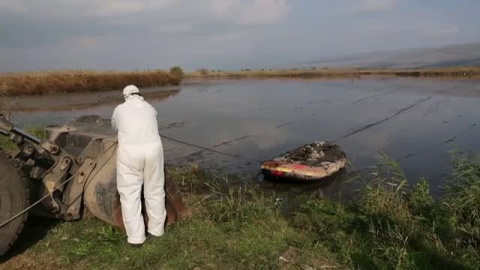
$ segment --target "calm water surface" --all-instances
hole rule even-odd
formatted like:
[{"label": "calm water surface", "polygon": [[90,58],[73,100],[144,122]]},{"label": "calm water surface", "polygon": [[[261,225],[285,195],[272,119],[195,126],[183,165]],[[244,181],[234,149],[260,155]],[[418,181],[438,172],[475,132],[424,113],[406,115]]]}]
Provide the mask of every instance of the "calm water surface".
[{"label": "calm water surface", "polygon": [[[423,176],[430,180],[435,193],[450,173],[451,155],[448,151],[460,149],[479,153],[480,81],[461,81],[414,79],[379,78],[375,79],[347,80],[234,80],[187,83],[179,87],[179,91],[166,98],[148,100],[159,112],[159,123],[162,134],[228,153],[237,154],[257,160],[266,160],[306,143],[318,140],[336,141],[345,151],[354,168],[361,169],[377,164],[379,152],[383,152],[399,162],[413,183]],[[164,139],[166,159],[170,162],[195,162],[207,167],[224,168],[230,172],[240,172],[255,176],[259,169],[258,164],[196,149]],[[93,114],[110,118],[116,103],[101,104],[85,109],[51,111],[50,105],[43,108],[41,101],[36,112],[15,112],[12,119],[21,126],[60,124],[80,115]],[[355,185],[346,181],[344,176],[321,188],[328,193],[349,192]],[[264,186],[297,192],[316,189],[316,185],[278,185],[274,183],[264,182]],[[121,95],[120,90],[111,95]],[[22,97],[15,100],[22,103]]]}]

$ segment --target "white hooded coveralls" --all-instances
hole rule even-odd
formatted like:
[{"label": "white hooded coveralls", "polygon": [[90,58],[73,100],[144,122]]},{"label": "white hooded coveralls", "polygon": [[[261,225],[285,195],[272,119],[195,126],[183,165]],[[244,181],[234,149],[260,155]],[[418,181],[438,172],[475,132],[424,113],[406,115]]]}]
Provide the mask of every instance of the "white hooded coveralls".
[{"label": "white hooded coveralls", "polygon": [[[155,109],[140,96],[131,95],[125,87],[125,102],[115,108],[112,118],[112,125],[118,132],[118,139],[119,143],[117,155],[117,187],[120,197],[123,219],[129,243],[134,244],[141,244],[146,240],[145,231],[145,225],[142,213],[141,196],[142,184],[144,188],[145,205],[148,218],[147,231],[154,236],[163,236],[166,217],[164,179],[164,161],[162,141],[159,135]],[[135,87],[132,93],[138,92],[138,88]]]}]

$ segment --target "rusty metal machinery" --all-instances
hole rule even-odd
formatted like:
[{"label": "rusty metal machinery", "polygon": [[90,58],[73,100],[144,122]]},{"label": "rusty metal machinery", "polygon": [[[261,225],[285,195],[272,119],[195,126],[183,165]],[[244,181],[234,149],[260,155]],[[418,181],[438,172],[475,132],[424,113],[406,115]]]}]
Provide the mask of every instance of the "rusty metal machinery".
[{"label": "rusty metal machinery", "polygon": [[[47,139],[44,141],[16,127],[5,118],[0,115],[0,134],[9,137],[18,147],[18,151],[12,153],[0,152],[0,255],[6,252],[14,242],[21,231],[29,212],[40,215],[69,221],[92,215],[124,231],[119,197],[116,186],[116,162],[117,140],[115,132],[110,128],[109,121],[96,116],[86,116],[77,118],[64,125],[47,128]],[[189,216],[189,210],[185,204],[179,191],[174,182],[167,175],[165,185],[166,192],[167,224],[171,224]]]}]

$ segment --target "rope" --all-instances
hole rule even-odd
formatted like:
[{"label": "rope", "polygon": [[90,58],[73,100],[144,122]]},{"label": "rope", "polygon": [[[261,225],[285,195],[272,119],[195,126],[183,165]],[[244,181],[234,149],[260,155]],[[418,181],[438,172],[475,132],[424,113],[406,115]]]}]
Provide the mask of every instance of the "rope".
[{"label": "rope", "polygon": [[263,161],[252,158],[242,156],[238,154],[231,154],[220,151],[206,147],[191,143],[183,141],[167,136],[160,134],[161,137],[181,144],[193,147],[207,151],[231,157],[248,161],[262,163]]},{"label": "rope", "polygon": [[[205,147],[195,144],[179,140],[165,135],[160,135],[162,137],[175,142],[189,146],[198,148],[207,151],[239,159],[261,163],[264,162],[259,160],[242,156],[237,154],[231,154],[220,151]],[[0,224],[0,229],[6,225],[27,212],[47,198],[52,194],[49,193],[28,207],[11,218]],[[77,174],[74,174],[61,184],[54,189],[52,193],[65,185],[71,181]],[[112,147],[118,143],[116,143],[111,146],[101,153],[102,154],[106,153]],[[113,153],[101,167],[102,169],[106,164],[113,156]],[[98,173],[98,169],[94,176]],[[85,186],[89,184],[87,182]],[[89,177],[91,179],[94,177]]]},{"label": "rope", "polygon": [[[47,194],[25,209],[1,224],[0,223],[0,228],[1,228],[27,212],[47,198],[55,191],[62,187],[72,180],[78,174],[76,173],[75,173],[61,184],[54,189],[51,193]],[[112,154],[101,167],[97,171],[91,178],[90,176],[90,180],[89,182],[85,184],[85,188],[90,182],[92,178],[98,174],[98,173],[110,160],[113,156],[113,152]],[[117,142],[116,142],[109,147],[100,154],[101,155],[105,153],[111,149],[111,148],[117,144]]]},{"label": "rope", "polygon": [[[22,211],[11,218],[4,222],[0,225],[0,228],[4,227],[6,225],[20,216],[24,214],[34,207],[40,203],[45,199],[51,195],[51,193],[49,193]],[[55,191],[59,188],[63,186],[72,180],[76,174],[74,174],[69,178],[53,190]],[[53,191],[52,192],[53,194]]]},{"label": "rope", "polygon": [[[84,185],[83,191],[85,191],[85,190],[92,180],[100,171],[111,159],[114,155],[115,151],[113,151],[111,155],[100,168],[101,169],[96,170],[95,174],[93,176],[89,176],[90,180],[89,182]],[[118,141],[114,143],[109,147],[101,153],[101,155],[106,153],[108,151],[113,147],[117,145],[118,145]],[[83,197],[83,194],[82,195]]]}]

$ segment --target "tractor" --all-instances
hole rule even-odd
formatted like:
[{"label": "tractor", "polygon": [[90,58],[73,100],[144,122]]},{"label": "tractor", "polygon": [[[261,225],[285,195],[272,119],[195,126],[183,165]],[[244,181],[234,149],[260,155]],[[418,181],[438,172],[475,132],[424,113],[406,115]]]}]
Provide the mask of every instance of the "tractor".
[{"label": "tractor", "polygon": [[[0,149],[0,255],[4,254],[14,245],[30,214],[70,221],[91,217],[95,217],[125,232],[123,224],[120,201],[116,185],[116,155],[118,143],[115,131],[111,128],[110,120],[95,116],[80,116],[63,125],[51,126],[46,127],[46,139],[42,140],[13,125],[6,117],[0,115],[0,136],[7,136],[17,147],[17,151],[8,151]],[[189,217],[190,211],[184,201],[181,193],[167,173],[165,182],[167,217],[166,226]],[[144,218],[148,218],[144,211]]]}]

